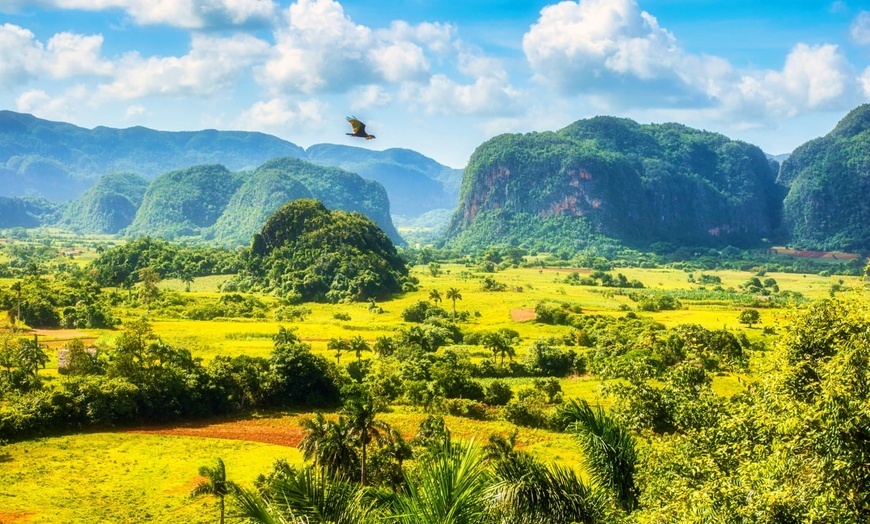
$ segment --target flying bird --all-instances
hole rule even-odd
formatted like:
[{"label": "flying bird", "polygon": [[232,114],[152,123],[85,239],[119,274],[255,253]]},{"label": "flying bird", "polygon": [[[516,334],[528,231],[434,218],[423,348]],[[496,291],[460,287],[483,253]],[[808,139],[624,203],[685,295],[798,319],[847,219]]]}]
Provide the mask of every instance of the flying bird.
[{"label": "flying bird", "polygon": [[358,119],[354,116],[346,117],[347,121],[351,124],[353,133],[346,133],[347,135],[355,137],[365,138],[366,140],[370,140],[376,138],[375,135],[367,134],[365,124]]}]

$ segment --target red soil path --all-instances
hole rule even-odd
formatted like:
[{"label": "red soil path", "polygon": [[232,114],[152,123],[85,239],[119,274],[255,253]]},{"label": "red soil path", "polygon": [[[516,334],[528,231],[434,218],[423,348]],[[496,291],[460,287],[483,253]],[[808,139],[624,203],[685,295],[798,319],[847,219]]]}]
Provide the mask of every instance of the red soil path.
[{"label": "red soil path", "polygon": [[289,418],[202,423],[186,423],[177,425],[127,431],[130,433],[151,435],[184,436],[206,438],[215,438],[256,442],[292,447],[296,447],[303,438],[302,429],[299,425],[296,417]]}]

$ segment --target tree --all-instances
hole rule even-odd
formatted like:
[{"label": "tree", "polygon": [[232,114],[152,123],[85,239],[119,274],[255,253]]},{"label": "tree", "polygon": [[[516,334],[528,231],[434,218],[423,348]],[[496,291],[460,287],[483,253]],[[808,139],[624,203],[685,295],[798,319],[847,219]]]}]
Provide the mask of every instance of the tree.
[{"label": "tree", "polygon": [[371,351],[371,348],[364,338],[359,335],[357,335],[350,339],[348,344],[350,350],[354,352],[357,358],[357,362],[361,364],[361,353],[365,351]]},{"label": "tree", "polygon": [[319,412],[314,419],[303,419],[300,423],[303,429],[304,436],[299,445],[304,457],[309,458],[318,466],[327,470],[332,474],[349,476],[355,473],[359,465],[359,458],[356,452],[353,431],[348,421],[343,415],[336,421],[328,420]]},{"label": "tree", "polygon": [[215,467],[201,466],[199,470],[199,474],[206,478],[194,487],[190,493],[190,497],[193,498],[203,495],[213,495],[219,497],[220,501],[220,524],[224,524],[225,508],[224,500],[226,496],[235,492],[238,488],[235,483],[226,479],[226,472],[224,463],[221,458],[217,458]]},{"label": "tree", "polygon": [[449,288],[445,295],[448,300],[452,300],[453,308],[452,310],[453,314],[453,319],[455,323],[456,317],[456,300],[462,300],[462,296],[457,288]]},{"label": "tree", "polygon": [[392,355],[397,349],[395,340],[391,337],[384,335],[377,338],[372,348],[377,355],[384,357]]},{"label": "tree", "polygon": [[754,309],[746,309],[741,312],[738,317],[738,321],[743,324],[747,324],[749,328],[752,328],[752,325],[756,323],[760,323],[761,316],[759,311]]},{"label": "tree", "polygon": [[16,293],[17,308],[17,312],[15,316],[15,322],[13,326],[13,330],[16,331],[18,330],[18,323],[20,322],[21,314],[21,281],[17,281],[13,283],[10,289]]},{"label": "tree", "polygon": [[435,303],[436,307],[442,300],[439,290],[434,289],[430,291],[429,298],[431,300]]},{"label": "tree", "polygon": [[193,272],[187,269],[185,269],[180,272],[179,277],[181,282],[185,284],[185,291],[190,293],[191,285],[194,281],[194,276]]},{"label": "tree", "polygon": [[503,367],[505,356],[509,356],[512,360],[515,355],[515,351],[512,345],[513,339],[508,338],[507,334],[500,331],[488,333],[483,337],[483,343],[484,347],[491,351],[495,357],[501,356],[501,364]]},{"label": "tree", "polygon": [[357,396],[351,397],[345,405],[343,412],[349,417],[348,422],[351,434],[355,437],[360,444],[361,450],[361,462],[360,483],[366,486],[366,473],[367,451],[368,445],[374,440],[381,441],[384,435],[389,435],[391,428],[385,422],[374,420],[380,409],[370,395],[364,394]]},{"label": "tree", "polygon": [[140,299],[146,304],[146,317],[150,312],[150,304],[159,297],[159,290],[157,285],[160,281],[160,275],[151,267],[146,267],[139,270],[138,274],[140,282],[142,283],[139,293]]},{"label": "tree", "polygon": [[340,337],[338,338],[333,338],[329,341],[327,345],[327,349],[335,351],[335,356],[337,365],[340,365],[341,352],[350,350],[350,342]]},{"label": "tree", "polygon": [[45,346],[39,343],[38,339],[38,335],[34,335],[33,339],[19,339],[19,359],[23,367],[35,378],[37,378],[39,366],[44,368],[49,359],[48,355],[44,351]]}]

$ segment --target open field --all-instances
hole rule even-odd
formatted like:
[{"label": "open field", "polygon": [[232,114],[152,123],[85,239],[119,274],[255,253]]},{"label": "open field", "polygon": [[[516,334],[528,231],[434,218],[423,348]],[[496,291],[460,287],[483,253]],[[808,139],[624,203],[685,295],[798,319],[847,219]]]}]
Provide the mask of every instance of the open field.
[{"label": "open field", "polygon": [[[295,447],[301,437],[298,421],[304,414],[275,413],[238,420],[214,420],[132,430],[61,436],[5,445],[0,450],[0,523],[129,522],[194,523],[214,522],[217,510],[214,498],[191,501],[185,497],[197,480],[196,470],[220,455],[227,464],[229,477],[247,486],[278,457],[297,463],[302,459]],[[442,265],[442,275],[433,278],[424,266],[412,270],[420,280],[420,290],[379,304],[385,311],[382,315],[370,312],[367,304],[305,304],[312,312],[299,322],[276,322],[273,318],[200,321],[160,317],[159,310],[149,318],[157,335],[207,361],[218,355],[270,355],[273,335],[280,325],[291,328],[318,353],[334,359],[325,347],[330,338],[360,335],[369,342],[409,325],[402,320],[401,312],[416,302],[428,300],[431,290],[458,289],[463,297],[455,304],[458,311],[470,311],[469,321],[461,326],[466,333],[509,328],[520,333],[516,359],[522,359],[530,343],[540,337],[562,337],[572,328],[534,323],[529,317],[539,302],[577,304],[587,314],[622,316],[638,305],[611,288],[569,285],[564,280],[574,269],[517,268],[486,275],[507,286],[507,291],[489,292],[481,290],[481,274],[464,265]],[[762,325],[749,329],[737,322],[738,310],[729,304],[710,301],[698,304],[685,299],[680,310],[636,314],[651,317],[667,326],[693,322],[710,329],[743,330],[751,339],[774,343],[777,335],[763,335],[760,326],[781,327],[787,320],[789,309],[761,309]],[[580,460],[579,449],[568,434],[524,428],[519,431],[517,447],[544,458],[575,466]],[[845,289],[861,287],[861,282],[853,277],[768,273],[763,278],[775,278],[781,290],[798,292],[809,298],[828,297],[832,285],[841,283]],[[40,340],[49,346],[51,359],[42,375],[58,381],[56,349],[72,338],[109,345],[121,330],[83,330],[39,330]],[[701,287],[688,281],[689,274],[678,269],[614,269],[651,290],[675,290]],[[480,421],[445,415],[446,423],[456,437],[484,441],[492,433],[509,434],[514,426],[504,421]],[[601,394],[601,381],[593,376],[567,377],[560,380],[564,398],[581,398],[608,406],[610,400]],[[188,293],[180,280],[162,281],[161,289],[204,300],[215,300],[226,276],[197,278]],[[378,415],[411,439],[426,413],[400,405],[391,412]],[[722,396],[742,390],[753,376],[724,373],[713,376],[713,389]],[[720,278],[722,288],[736,288],[754,275],[737,271],[703,271]],[[143,309],[121,308],[116,312],[125,322],[143,316]],[[532,384],[531,378],[507,378],[506,382],[514,389]],[[484,347],[468,346],[474,361],[488,355]],[[454,304],[445,299],[439,305],[450,312]],[[261,297],[270,306],[278,305],[273,297]],[[350,320],[336,319],[337,312],[349,316]]]}]

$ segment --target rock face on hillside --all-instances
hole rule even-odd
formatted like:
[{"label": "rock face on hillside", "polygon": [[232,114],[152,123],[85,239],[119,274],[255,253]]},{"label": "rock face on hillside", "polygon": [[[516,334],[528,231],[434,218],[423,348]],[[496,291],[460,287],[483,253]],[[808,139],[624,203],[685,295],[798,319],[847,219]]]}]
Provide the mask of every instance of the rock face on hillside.
[{"label": "rock face on hillside", "polygon": [[65,228],[85,234],[115,234],[131,224],[142,202],[149,184],[148,180],[138,175],[127,173],[114,173],[102,178],[82,195],[65,208],[59,224]]},{"label": "rock face on hillside", "polygon": [[781,194],[775,183],[775,167],[757,147],[716,134],[693,129],[677,124],[642,125],[628,119],[598,117],[579,121],[559,131],[495,137],[476,149],[466,169],[458,209],[451,220],[446,236],[447,245],[521,244],[540,247],[581,247],[593,237],[602,236],[641,246],[661,241],[679,245],[750,246],[773,234],[779,224]]},{"label": "rock face on hillside", "polygon": [[810,141],[796,149],[782,165],[778,181],[789,189],[783,205],[783,223],[793,245],[802,249],[870,252],[870,104],[855,108],[826,136]]}]

